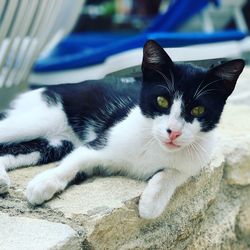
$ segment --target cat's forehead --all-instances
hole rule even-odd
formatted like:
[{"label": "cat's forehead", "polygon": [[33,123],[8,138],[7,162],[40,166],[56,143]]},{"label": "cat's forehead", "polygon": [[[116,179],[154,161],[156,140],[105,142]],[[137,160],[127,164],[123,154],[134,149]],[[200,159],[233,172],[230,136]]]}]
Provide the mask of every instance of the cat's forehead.
[{"label": "cat's forehead", "polygon": [[179,64],[175,66],[175,67],[172,71],[172,77],[171,77],[166,81],[162,81],[160,84],[156,85],[158,87],[159,91],[166,91],[175,99],[179,99],[186,96],[193,95],[197,90],[204,80],[206,76],[207,71],[202,68],[196,67],[192,65],[186,64]]},{"label": "cat's forehead", "polygon": [[181,64],[175,66],[174,73],[175,78],[174,79],[174,83],[177,88],[184,89],[194,89],[198,87],[200,83],[204,80],[207,72],[205,69],[188,64]]}]

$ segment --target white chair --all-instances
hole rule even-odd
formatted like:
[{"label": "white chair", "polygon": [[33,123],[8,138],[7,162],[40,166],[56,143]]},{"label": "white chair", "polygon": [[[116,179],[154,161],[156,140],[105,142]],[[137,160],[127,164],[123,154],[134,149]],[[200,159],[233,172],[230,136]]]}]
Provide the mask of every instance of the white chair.
[{"label": "white chair", "polygon": [[43,49],[46,47],[45,53],[64,36],[70,31],[76,20],[83,4],[84,0],[1,0],[0,3],[0,87],[4,86],[8,87],[19,84],[26,81],[34,62]]}]

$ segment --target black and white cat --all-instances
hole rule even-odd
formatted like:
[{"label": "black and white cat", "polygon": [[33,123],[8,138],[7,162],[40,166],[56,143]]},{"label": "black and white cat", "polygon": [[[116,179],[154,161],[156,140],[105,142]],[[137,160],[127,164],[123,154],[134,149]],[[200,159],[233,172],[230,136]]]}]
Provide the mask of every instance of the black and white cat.
[{"label": "black and white cat", "polygon": [[11,184],[6,171],[24,166],[42,164],[62,160],[57,167],[48,170],[36,176],[27,186],[26,195],[29,202],[34,205],[42,203],[52,198],[54,194],[63,190],[79,173],[83,172],[89,176],[93,174],[97,166],[109,174],[121,174],[145,180],[149,179],[148,184],[141,196],[139,204],[139,215],[144,218],[154,218],[160,215],[168,203],[176,188],[181,185],[191,176],[197,175],[203,167],[209,162],[213,148],[215,128],[219,121],[226,100],[233,90],[237,80],[244,67],[244,61],[240,59],[230,61],[207,70],[187,64],[175,64],[161,47],[155,41],[149,41],[144,45],[142,69],[142,81],[137,81],[130,83],[109,83],[102,81],[88,81],[76,84],[66,84],[37,89],[20,95],[6,112],[2,113],[0,124],[0,193],[6,192]]}]

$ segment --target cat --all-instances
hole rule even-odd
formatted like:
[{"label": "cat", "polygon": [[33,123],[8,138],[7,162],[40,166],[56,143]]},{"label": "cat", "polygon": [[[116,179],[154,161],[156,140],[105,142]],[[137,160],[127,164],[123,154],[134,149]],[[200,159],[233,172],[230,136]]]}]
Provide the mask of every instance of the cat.
[{"label": "cat", "polygon": [[43,164],[56,161],[61,161],[57,167],[42,172],[29,182],[25,192],[28,202],[34,205],[39,205],[50,199],[57,193],[65,189],[80,172],[90,176],[94,174],[97,166],[107,174],[120,174],[143,180],[149,181],[139,200],[139,214],[141,218],[152,219],[161,215],[176,189],[192,176],[196,176],[210,160],[214,146],[215,131],[227,99],[234,89],[237,80],[244,67],[244,61],[240,59],[235,59],[207,69],[189,64],[175,64],[162,47],[152,39],[145,43],[143,50],[142,79],[124,83],[116,82],[110,83],[100,80],[88,81],[80,83],[55,85],[41,88],[21,94],[0,117],[0,193],[6,193],[11,183],[6,172],[19,167]]}]

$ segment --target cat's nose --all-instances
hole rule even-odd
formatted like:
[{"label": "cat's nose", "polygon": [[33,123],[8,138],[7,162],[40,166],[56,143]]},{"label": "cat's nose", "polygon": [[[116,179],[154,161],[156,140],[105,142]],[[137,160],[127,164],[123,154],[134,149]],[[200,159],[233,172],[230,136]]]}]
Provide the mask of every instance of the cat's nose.
[{"label": "cat's nose", "polygon": [[171,129],[167,129],[167,131],[169,135],[170,140],[174,141],[172,140],[174,140],[182,134],[181,131],[172,131]]}]

